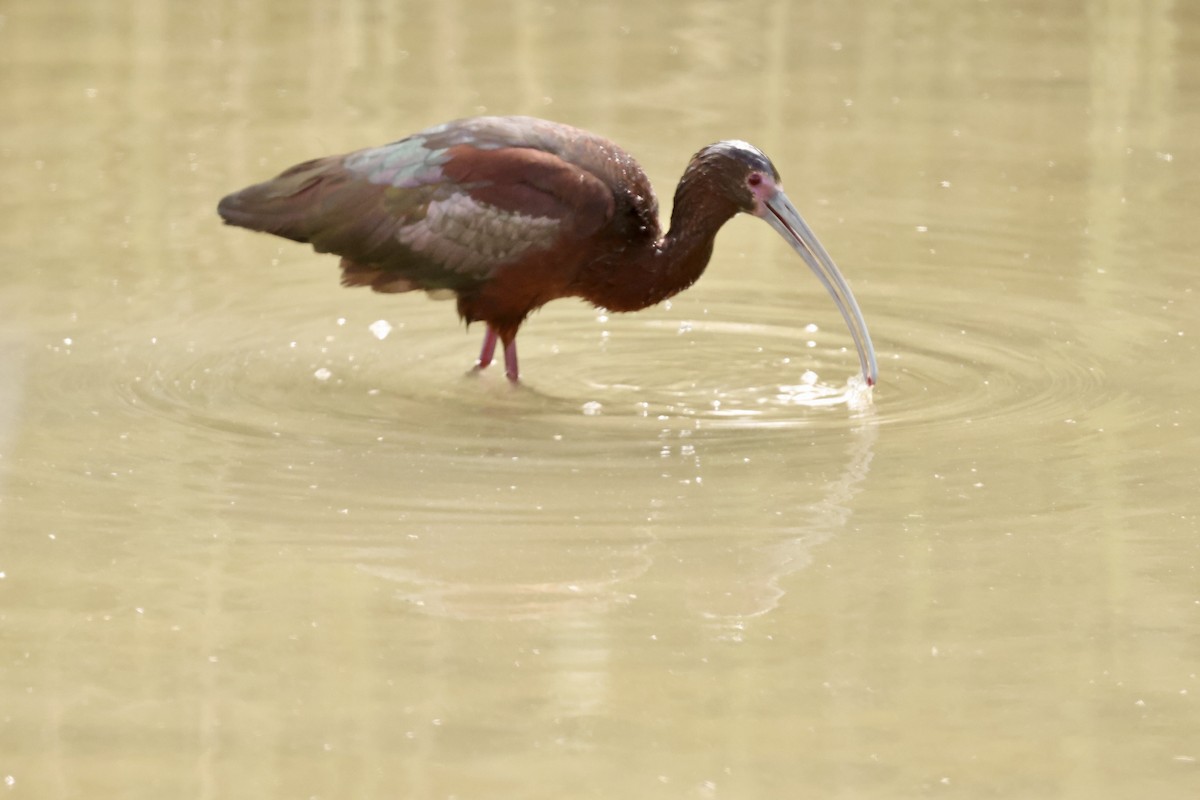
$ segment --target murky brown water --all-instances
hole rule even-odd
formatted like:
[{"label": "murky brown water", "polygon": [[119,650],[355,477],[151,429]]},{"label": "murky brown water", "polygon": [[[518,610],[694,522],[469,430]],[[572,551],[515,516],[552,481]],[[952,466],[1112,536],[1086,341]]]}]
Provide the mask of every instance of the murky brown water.
[{"label": "murky brown water", "polygon": [[[1195,209],[1200,208],[1200,14],[1184,3],[954,4],[623,3],[53,3],[12,0],[0,12],[0,709],[0,795],[25,798],[765,798],[818,797],[1179,798],[1200,796],[1200,440]],[[820,286],[764,224],[743,218],[724,231],[708,276],[666,307],[612,318],[564,301],[535,316],[521,335],[525,388],[510,391],[500,372],[465,377],[481,332],[463,333],[450,304],[338,290],[335,258],[218,224],[216,199],[306,157],[384,142],[438,121],[483,111],[545,115],[609,134],[641,158],[665,202],[691,151],[718,138],[749,138],[774,157],[795,200],[855,286],[880,352],[881,382],[870,407],[818,402],[803,373],[835,387],[858,368],[843,324]]]}]

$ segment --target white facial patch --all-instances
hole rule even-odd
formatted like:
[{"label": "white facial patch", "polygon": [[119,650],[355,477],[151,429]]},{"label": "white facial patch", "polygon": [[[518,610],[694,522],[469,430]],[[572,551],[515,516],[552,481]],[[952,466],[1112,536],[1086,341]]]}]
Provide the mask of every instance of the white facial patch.
[{"label": "white facial patch", "polygon": [[396,233],[397,240],[420,254],[434,259],[452,271],[467,273],[481,273],[498,264],[514,259],[529,250],[548,248],[558,235],[559,221],[551,218],[530,216],[508,211],[477,201],[465,193],[458,192],[446,199],[429,202],[424,219],[402,227]]},{"label": "white facial patch", "polygon": [[714,147],[718,147],[729,152],[739,152],[750,157],[767,161],[765,154],[758,148],[743,140],[724,140],[715,144]]}]

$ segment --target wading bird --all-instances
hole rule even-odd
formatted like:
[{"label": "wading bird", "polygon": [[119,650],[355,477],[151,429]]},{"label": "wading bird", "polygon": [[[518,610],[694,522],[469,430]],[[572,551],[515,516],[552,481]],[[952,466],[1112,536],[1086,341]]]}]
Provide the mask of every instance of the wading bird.
[{"label": "wading bird", "polygon": [[877,376],[876,360],[865,321],[843,276],[784,193],[776,168],[760,150],[743,141],[722,141],[703,148],[693,157],[676,189],[669,231],[661,234],[656,197],[644,172],[628,153],[603,137],[566,125],[528,117],[476,117],[445,123],[384,146],[303,162],[264,182],[222,198],[217,209],[226,223],[281,236],[341,256],[342,284],[388,293],[415,291],[456,296],[459,315],[467,322],[483,321],[487,327],[477,369],[490,365],[498,341],[503,345],[507,378],[518,381],[516,333],[530,312],[555,299],[575,296],[614,312],[647,308],[690,287],[706,269],[719,228],[739,211],[763,218],[798,252],[832,296],[851,331],[866,383],[873,386]]}]

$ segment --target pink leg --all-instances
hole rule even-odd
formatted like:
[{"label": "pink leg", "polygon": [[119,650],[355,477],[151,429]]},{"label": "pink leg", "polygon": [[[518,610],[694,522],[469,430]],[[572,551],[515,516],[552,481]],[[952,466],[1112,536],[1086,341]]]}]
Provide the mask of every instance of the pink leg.
[{"label": "pink leg", "polygon": [[478,359],[476,363],[476,369],[481,370],[487,367],[492,362],[497,341],[497,332],[490,326],[488,326],[485,335],[481,351]]},{"label": "pink leg", "polygon": [[519,376],[517,352],[515,338],[506,344],[504,351],[506,371],[506,375],[510,382],[515,383],[519,382]]}]

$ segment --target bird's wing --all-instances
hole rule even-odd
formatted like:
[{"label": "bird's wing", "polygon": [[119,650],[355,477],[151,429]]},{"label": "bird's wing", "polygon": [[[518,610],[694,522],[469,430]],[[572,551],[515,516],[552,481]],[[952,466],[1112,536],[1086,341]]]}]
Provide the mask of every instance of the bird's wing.
[{"label": "bird's wing", "polygon": [[551,152],[533,147],[461,142],[435,129],[384,146],[298,164],[274,179],[226,197],[218,209],[227,222],[313,244],[315,250],[343,255],[347,283],[369,283],[380,290],[455,289],[485,281],[496,268],[519,259],[526,251],[549,248],[562,237],[587,237],[612,218],[614,206],[613,192],[599,177]]}]

